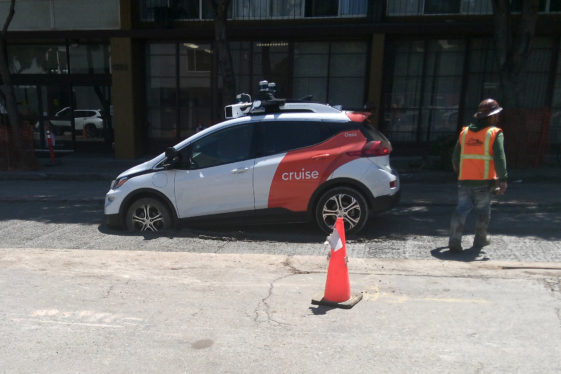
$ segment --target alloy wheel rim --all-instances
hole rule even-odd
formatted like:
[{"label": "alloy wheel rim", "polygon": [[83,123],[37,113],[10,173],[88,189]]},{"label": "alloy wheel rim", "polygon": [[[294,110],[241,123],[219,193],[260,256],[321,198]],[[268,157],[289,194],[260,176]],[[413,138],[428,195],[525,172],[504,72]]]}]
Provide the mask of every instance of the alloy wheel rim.
[{"label": "alloy wheel rim", "polygon": [[164,224],[164,220],[163,216],[159,210],[155,207],[148,204],[146,204],[137,208],[132,216],[132,221],[135,227],[139,229],[139,231],[151,231],[155,232],[161,230]]},{"label": "alloy wheel rim", "polygon": [[338,217],[343,217],[345,224],[345,229],[349,230],[355,227],[360,221],[362,214],[360,205],[354,197],[350,195],[341,193],[332,196],[324,203],[322,211],[322,217],[325,224],[330,228],[334,227],[336,221]]}]

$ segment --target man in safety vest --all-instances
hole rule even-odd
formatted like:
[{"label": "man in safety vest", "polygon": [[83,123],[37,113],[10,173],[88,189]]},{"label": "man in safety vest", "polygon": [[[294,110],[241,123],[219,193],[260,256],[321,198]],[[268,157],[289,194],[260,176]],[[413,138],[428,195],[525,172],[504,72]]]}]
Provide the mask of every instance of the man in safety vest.
[{"label": "man in safety vest", "polygon": [[506,158],[504,150],[504,137],[501,129],[495,126],[499,123],[499,114],[503,109],[496,100],[488,98],[481,102],[474,116],[474,121],[462,129],[452,155],[452,162],[454,170],[458,175],[458,203],[451,220],[449,247],[451,253],[457,253],[462,250],[461,241],[463,229],[468,215],[474,208],[476,216],[476,231],[473,246],[479,248],[490,244],[487,234],[491,210],[490,206],[491,194],[503,194],[507,188],[507,180]]}]

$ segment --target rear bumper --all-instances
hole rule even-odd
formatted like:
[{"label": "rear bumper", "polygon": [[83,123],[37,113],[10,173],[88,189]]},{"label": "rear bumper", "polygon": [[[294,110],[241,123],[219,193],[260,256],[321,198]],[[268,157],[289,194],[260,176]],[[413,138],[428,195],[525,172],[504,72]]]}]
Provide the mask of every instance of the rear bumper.
[{"label": "rear bumper", "polygon": [[390,210],[396,206],[399,203],[401,195],[401,190],[399,190],[393,195],[381,196],[373,199],[373,212],[379,213]]}]

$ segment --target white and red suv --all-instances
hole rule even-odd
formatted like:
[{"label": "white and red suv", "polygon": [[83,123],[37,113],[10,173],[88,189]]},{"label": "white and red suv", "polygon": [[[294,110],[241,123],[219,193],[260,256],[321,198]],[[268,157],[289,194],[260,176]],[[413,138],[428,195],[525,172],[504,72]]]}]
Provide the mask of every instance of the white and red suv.
[{"label": "white and red suv", "polygon": [[222,122],[193,135],[151,160],[121,173],[112,183],[105,200],[106,222],[112,226],[124,226],[131,231],[157,231],[174,226],[177,221],[231,219],[238,223],[241,218],[261,223],[268,222],[314,220],[323,231],[331,231],[337,216],[343,216],[348,234],[363,229],[371,213],[390,209],[398,202],[400,188],[398,174],[390,167],[389,156],[392,147],[386,137],[370,125],[355,121],[359,116],[341,111],[324,104],[283,102],[268,106],[256,100],[252,103],[227,107],[227,116],[235,116],[236,109],[243,108],[240,117]]}]

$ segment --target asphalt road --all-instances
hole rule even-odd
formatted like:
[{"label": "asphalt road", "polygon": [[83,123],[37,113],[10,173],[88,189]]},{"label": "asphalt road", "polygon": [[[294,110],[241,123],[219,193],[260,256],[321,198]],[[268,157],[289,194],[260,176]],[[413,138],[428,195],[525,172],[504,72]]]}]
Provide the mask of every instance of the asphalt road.
[{"label": "asphalt road", "polygon": [[[352,293],[363,293],[363,300],[350,311],[311,305],[311,299],[324,291],[327,265],[325,238],[313,225],[233,226],[205,228],[184,228],[162,235],[135,235],[109,229],[102,224],[105,181],[11,181],[0,183],[0,373],[272,373],[442,373],[561,373],[561,195],[557,184],[513,183],[506,196],[495,202],[491,229],[493,243],[480,252],[470,249],[455,257],[447,254],[447,228],[455,197],[454,183],[404,183],[402,204],[393,211],[373,219],[364,232],[346,242]],[[463,244],[468,249],[473,235],[467,234]]]},{"label": "asphalt road", "polygon": [[324,290],[326,259],[318,256],[294,256],[135,251],[48,250],[7,248],[0,250],[0,372],[5,373],[304,373],[559,373],[561,369],[561,302],[560,285],[561,263],[543,266],[497,261],[464,263],[433,260],[380,260],[351,258],[349,264],[352,293],[363,292],[363,299],[351,311],[311,305],[311,298]]},{"label": "asphalt road", "polygon": [[[251,253],[291,255],[324,255],[326,251],[322,244],[325,237],[312,224],[254,226],[184,227],[164,235],[132,235],[125,232],[110,229],[103,225],[103,197],[107,187],[107,181],[4,181],[0,190],[0,248],[60,248],[77,249],[173,251],[208,253]],[[454,206],[456,189],[454,183],[409,183],[402,186],[402,203],[394,210],[372,219],[363,233],[349,239],[348,248],[349,256],[360,258],[422,259],[438,258],[449,259],[446,246],[450,214]],[[473,220],[469,221],[463,245],[468,251],[452,259],[461,261],[480,260],[561,261],[561,199],[557,183],[511,183],[507,196],[501,198],[494,203],[491,227],[492,244],[479,253],[472,248]]]}]

